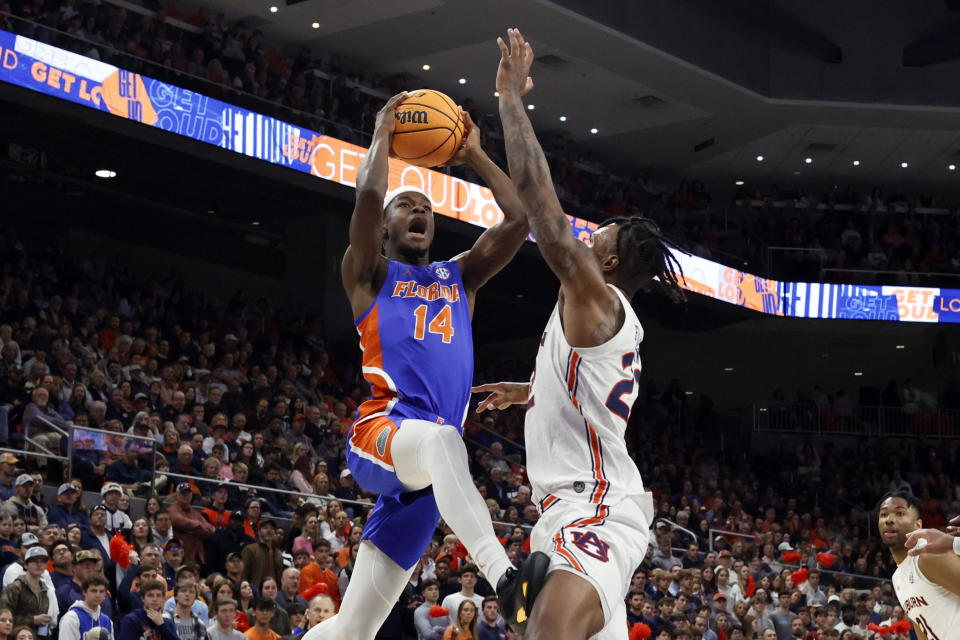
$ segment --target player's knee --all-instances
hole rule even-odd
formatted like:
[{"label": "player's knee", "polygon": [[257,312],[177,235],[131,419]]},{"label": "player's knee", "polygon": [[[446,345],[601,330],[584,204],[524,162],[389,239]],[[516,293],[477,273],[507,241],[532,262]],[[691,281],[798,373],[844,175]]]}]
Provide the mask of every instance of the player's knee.
[{"label": "player's knee", "polygon": [[435,432],[433,438],[435,444],[446,451],[457,455],[466,458],[466,450],[461,437],[457,430],[452,427],[440,427]]}]

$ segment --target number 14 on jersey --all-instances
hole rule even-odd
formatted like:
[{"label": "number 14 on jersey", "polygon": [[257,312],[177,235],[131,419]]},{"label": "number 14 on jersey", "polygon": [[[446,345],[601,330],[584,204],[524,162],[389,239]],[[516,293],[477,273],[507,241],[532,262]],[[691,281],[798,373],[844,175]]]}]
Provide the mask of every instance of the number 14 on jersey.
[{"label": "number 14 on jersey", "polygon": [[428,305],[422,304],[413,311],[416,319],[414,334],[414,338],[421,341],[425,339],[425,333],[427,332],[441,336],[442,342],[447,344],[451,343],[454,332],[451,313],[451,308],[449,304],[445,305],[428,323],[427,319]]}]

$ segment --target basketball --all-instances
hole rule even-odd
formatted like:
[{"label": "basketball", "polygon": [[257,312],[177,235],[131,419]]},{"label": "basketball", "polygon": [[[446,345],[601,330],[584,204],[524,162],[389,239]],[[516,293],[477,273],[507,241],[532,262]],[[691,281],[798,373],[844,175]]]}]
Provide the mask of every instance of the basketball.
[{"label": "basketball", "polygon": [[433,167],[444,164],[454,155],[461,145],[465,131],[465,126],[458,106],[450,97],[438,91],[427,89],[415,90],[397,106],[395,113],[395,126],[392,144],[393,153],[398,158],[416,166]]}]

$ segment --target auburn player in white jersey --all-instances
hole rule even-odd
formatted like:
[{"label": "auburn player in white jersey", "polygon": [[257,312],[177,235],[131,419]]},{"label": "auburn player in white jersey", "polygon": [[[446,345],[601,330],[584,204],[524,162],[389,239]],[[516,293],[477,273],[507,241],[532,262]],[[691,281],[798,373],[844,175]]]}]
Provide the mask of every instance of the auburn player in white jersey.
[{"label": "auburn player in white jersey", "polygon": [[[892,578],[895,594],[921,640],[945,640],[957,638],[960,631],[960,555],[954,552],[955,546],[937,553],[909,554],[906,546],[908,534],[922,530],[919,500],[911,494],[902,491],[887,493],[878,503],[878,526],[882,541],[888,546],[898,566]],[[912,539],[914,547],[919,539],[929,539],[929,535]]]},{"label": "auburn player in white jersey", "polygon": [[[526,601],[502,602],[506,619],[534,639],[628,638],[624,600],[633,573],[644,557],[654,508],[625,445],[624,434],[640,375],[639,345],[644,333],[629,301],[637,290],[656,281],[676,299],[683,297],[676,274],[680,269],[653,221],[638,217],[613,219],[596,231],[589,246],[575,239],[557,198],[542,149],[536,138],[520,97],[533,81],[527,77],[534,53],[516,29],[509,30],[510,47],[498,40],[502,56],[496,84],[510,172],[543,257],[561,282],[558,301],[545,330],[530,383],[500,383],[475,387],[474,392],[491,392],[480,404],[480,410],[526,402],[525,431],[528,473],[542,514],[531,536],[532,555],[521,569],[520,584],[526,591]],[[548,563],[546,579],[540,585],[539,565]]]}]

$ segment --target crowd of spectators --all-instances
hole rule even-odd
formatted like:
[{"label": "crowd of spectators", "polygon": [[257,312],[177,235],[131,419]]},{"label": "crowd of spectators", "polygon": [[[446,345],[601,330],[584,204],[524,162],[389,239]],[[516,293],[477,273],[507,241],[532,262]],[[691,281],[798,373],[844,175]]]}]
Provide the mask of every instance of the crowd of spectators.
[{"label": "crowd of spectators", "polygon": [[[119,622],[185,639],[203,636],[200,629],[245,629],[247,638],[289,637],[332,614],[349,583],[352,562],[373,496],[357,487],[345,466],[342,450],[353,413],[366,394],[354,356],[338,355],[332,363],[320,325],[302,310],[273,309],[263,300],[250,303],[238,295],[221,307],[172,280],[135,281],[120,264],[101,272],[90,264],[73,264],[42,236],[20,237],[9,228],[0,242],[0,438],[21,451],[0,456],[0,532],[5,589],[0,595],[0,639],[8,607],[12,622],[49,635],[58,619],[61,638],[97,618],[97,608]],[[628,428],[628,445],[657,501],[657,517],[677,525],[657,524],[648,556],[636,574],[629,599],[630,622],[646,624],[657,637],[765,637],[833,637],[830,626],[856,638],[873,636],[866,623],[893,624],[903,616],[887,579],[894,568],[872,529],[871,504],[886,488],[911,488],[922,498],[924,522],[934,525],[958,509],[957,453],[911,441],[864,440],[857,449],[781,442],[775,466],[764,453],[745,457],[743,443],[718,441],[717,417],[706,402],[693,414],[679,380],[662,389],[650,380]],[[465,550],[442,524],[380,637],[436,638],[484,630],[506,635],[487,582],[469,567]],[[512,560],[519,564],[529,550],[529,529],[540,518],[523,471],[522,411],[510,410],[480,417],[471,412],[465,430],[473,476]],[[68,452],[66,439],[51,425],[73,426],[73,477],[65,477],[61,461],[34,457],[25,436],[55,452]],[[479,378],[522,377],[523,363],[489,363],[478,353]]]},{"label": "crowd of spectators", "polygon": [[[739,189],[731,206],[713,204],[708,188],[699,180],[682,181],[676,186],[658,184],[634,169],[607,166],[558,133],[542,134],[558,195],[568,212],[598,222],[610,216],[644,213],[656,219],[675,243],[699,255],[770,277],[792,279],[893,284],[929,284],[915,272],[960,273],[960,234],[952,206],[926,196],[886,195],[878,186],[867,196],[835,187],[817,199],[799,188]],[[7,0],[0,4],[1,27],[183,86],[359,144],[367,144],[375,116],[387,97],[398,91],[414,89],[421,79],[404,74],[387,77],[344,60],[335,53],[302,48],[296,53],[284,50],[281,43],[265,43],[262,31],[203,6],[189,6],[169,0],[142,0],[144,14],[111,4],[84,0]],[[493,160],[506,164],[499,118],[478,108],[469,96],[456,96],[481,128],[483,146]],[[950,207],[951,215],[917,215],[916,210]],[[479,180],[468,168],[456,167],[447,170],[467,179]],[[893,272],[885,275],[848,273],[849,269]],[[950,282],[950,277],[933,276],[932,283]]]}]

